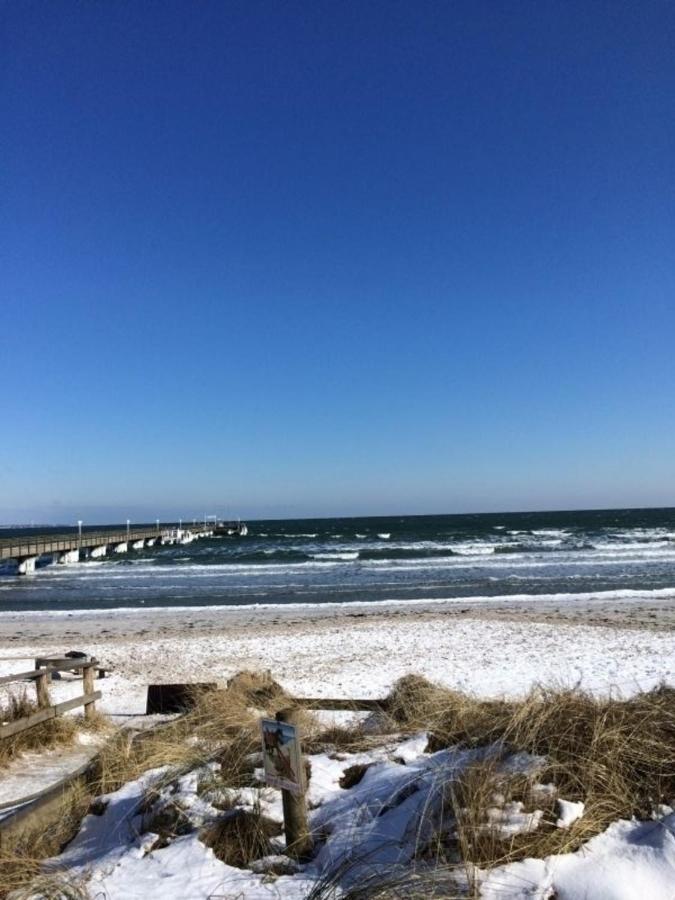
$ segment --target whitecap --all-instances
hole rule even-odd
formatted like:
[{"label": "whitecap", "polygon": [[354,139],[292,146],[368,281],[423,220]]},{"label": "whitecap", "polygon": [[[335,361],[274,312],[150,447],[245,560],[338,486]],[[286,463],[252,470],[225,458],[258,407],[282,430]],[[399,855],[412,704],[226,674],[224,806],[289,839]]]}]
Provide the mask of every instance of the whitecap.
[{"label": "whitecap", "polygon": [[379,533],[378,532],[377,537],[383,540],[387,540],[390,539],[391,535],[390,533]]},{"label": "whitecap", "polygon": [[556,537],[565,536],[569,534],[565,529],[533,529],[532,532],[533,535],[538,535],[550,537]]},{"label": "whitecap", "polygon": [[353,551],[351,552],[328,552],[312,554],[312,558],[316,560],[328,560],[353,561],[359,557],[359,551]]}]

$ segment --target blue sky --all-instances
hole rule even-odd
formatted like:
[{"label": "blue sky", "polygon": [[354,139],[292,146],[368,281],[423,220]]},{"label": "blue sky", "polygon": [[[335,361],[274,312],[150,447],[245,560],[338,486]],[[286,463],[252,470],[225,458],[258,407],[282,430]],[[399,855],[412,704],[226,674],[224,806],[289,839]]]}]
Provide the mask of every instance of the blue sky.
[{"label": "blue sky", "polygon": [[675,124],[674,7],[668,2],[238,3],[206,2],[25,3],[5,4],[1,24],[0,251],[1,353],[0,521],[89,521],[223,513],[253,517],[675,504]]}]

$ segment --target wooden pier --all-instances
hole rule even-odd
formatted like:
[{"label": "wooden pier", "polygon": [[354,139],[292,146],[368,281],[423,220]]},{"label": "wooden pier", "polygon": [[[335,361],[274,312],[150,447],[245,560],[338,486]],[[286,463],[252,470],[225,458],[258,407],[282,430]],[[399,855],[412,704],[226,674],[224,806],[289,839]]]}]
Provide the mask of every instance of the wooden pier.
[{"label": "wooden pier", "polygon": [[77,528],[67,531],[39,532],[0,538],[0,561],[16,560],[18,564],[17,575],[33,574],[38,557],[51,555],[57,562],[70,563],[78,562],[82,556],[103,557],[109,550],[119,553],[132,549],[137,550],[156,545],[186,542],[193,539],[226,533],[244,536],[248,531],[243,523],[215,523],[192,524],[174,523],[157,523],[153,525],[102,528],[81,530]]}]

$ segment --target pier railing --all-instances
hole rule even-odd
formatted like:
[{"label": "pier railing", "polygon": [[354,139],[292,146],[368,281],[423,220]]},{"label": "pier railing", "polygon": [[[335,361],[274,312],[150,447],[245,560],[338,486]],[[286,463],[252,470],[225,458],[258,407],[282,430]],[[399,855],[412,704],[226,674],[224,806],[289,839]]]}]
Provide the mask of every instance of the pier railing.
[{"label": "pier railing", "polygon": [[[178,525],[161,524],[140,528],[97,530],[77,531],[48,533],[29,535],[18,535],[0,538],[0,559],[7,559],[45,555],[111,544],[120,544],[161,537],[167,528],[178,528]],[[185,525],[183,530],[189,530],[196,535],[213,528],[202,525]]]}]

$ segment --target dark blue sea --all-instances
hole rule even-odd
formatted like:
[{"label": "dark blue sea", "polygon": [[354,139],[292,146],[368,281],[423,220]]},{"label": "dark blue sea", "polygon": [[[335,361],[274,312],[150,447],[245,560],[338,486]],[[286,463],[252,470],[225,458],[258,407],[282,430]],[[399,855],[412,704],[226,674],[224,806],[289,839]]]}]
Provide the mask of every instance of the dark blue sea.
[{"label": "dark blue sea", "polygon": [[54,610],[270,604],[310,604],[453,599],[535,598],[555,596],[562,602],[573,602],[594,595],[621,598],[658,596],[675,598],[675,509],[595,511],[250,521],[248,536],[199,539],[187,544],[132,551],[112,559],[90,560],[71,565],[58,565],[43,557],[34,575],[18,578],[7,565],[0,572],[0,610]]}]

